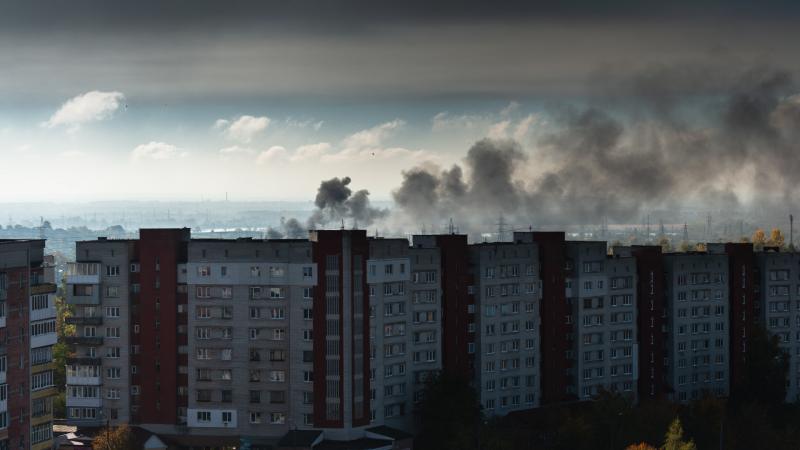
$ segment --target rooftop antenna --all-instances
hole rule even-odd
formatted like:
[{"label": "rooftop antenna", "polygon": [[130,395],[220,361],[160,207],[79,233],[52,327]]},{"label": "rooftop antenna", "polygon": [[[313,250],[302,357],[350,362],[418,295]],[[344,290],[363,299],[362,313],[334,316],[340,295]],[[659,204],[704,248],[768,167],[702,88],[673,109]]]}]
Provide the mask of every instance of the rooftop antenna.
[{"label": "rooftop antenna", "polygon": [[448,230],[450,235],[454,234],[454,225],[452,217],[449,220],[449,228]]},{"label": "rooftop antenna", "polygon": [[712,218],[711,213],[708,213],[707,218],[706,239],[709,243],[712,239],[711,240],[712,229]]},{"label": "rooftop antenna", "polygon": [[339,229],[343,230],[345,229],[344,218],[342,218],[341,221],[341,228]]},{"label": "rooftop antenna", "polygon": [[660,237],[665,237],[666,235],[663,219],[660,219],[660,229],[659,231]]},{"label": "rooftop antenna", "polygon": [[793,241],[793,215],[791,214],[789,215],[790,223],[790,240],[789,249],[793,251],[794,250]]},{"label": "rooftop antenna", "polygon": [[687,223],[684,223],[683,234],[683,241],[688,242],[689,240],[688,227]]}]

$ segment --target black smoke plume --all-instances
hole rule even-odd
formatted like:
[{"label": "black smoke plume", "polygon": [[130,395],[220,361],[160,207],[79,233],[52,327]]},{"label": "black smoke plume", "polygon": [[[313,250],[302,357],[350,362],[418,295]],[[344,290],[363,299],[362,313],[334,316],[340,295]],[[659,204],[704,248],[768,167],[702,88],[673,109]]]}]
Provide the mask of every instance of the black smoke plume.
[{"label": "black smoke plume", "polygon": [[387,210],[372,207],[369,200],[369,192],[363,189],[353,192],[349,186],[351,182],[350,177],[335,178],[321,182],[315,200],[316,209],[311,215],[308,221],[309,228],[324,227],[333,222],[345,221],[349,225],[366,227],[372,225],[375,221],[385,218],[388,214]]}]

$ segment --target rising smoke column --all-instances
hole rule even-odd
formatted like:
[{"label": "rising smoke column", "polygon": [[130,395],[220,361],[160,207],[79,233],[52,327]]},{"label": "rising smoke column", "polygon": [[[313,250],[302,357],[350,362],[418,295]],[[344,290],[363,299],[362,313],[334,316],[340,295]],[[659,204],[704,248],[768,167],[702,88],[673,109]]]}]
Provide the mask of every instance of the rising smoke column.
[{"label": "rising smoke column", "polygon": [[350,189],[351,177],[340,178],[336,177],[321,182],[315,200],[316,209],[308,219],[309,228],[323,227],[332,222],[339,222],[343,220],[353,225],[364,226],[371,226],[375,221],[385,218],[388,214],[388,210],[373,208],[370,204],[368,191],[363,189],[354,192]]}]

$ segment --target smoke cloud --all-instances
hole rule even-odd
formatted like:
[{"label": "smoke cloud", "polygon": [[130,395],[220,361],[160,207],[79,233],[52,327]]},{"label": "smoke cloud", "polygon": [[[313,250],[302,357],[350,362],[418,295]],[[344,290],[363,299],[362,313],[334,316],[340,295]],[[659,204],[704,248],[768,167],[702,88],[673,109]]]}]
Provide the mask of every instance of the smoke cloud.
[{"label": "smoke cloud", "polygon": [[351,182],[351,177],[335,178],[328,180],[322,181],[318,190],[315,200],[316,209],[308,220],[309,228],[325,227],[328,223],[345,221],[349,222],[354,226],[368,226],[388,216],[388,210],[373,208],[369,200],[369,192],[363,189],[353,192],[349,186]]},{"label": "smoke cloud", "polygon": [[471,146],[463,163],[444,170],[426,166],[404,171],[402,183],[393,193],[396,204],[392,219],[401,226],[416,229],[427,223],[438,227],[451,218],[467,232],[493,231],[501,214],[510,225],[558,226],[599,223],[604,219],[619,223],[640,219],[643,209],[691,206],[727,211],[752,207],[777,209],[792,206],[800,184],[800,95],[794,95],[792,79],[787,72],[757,66],[734,74],[703,66],[651,68],[615,86],[603,85],[597,89],[627,99],[613,99],[582,108],[562,108],[549,111],[552,127],[538,138],[533,148],[526,150],[513,140],[484,139]]}]

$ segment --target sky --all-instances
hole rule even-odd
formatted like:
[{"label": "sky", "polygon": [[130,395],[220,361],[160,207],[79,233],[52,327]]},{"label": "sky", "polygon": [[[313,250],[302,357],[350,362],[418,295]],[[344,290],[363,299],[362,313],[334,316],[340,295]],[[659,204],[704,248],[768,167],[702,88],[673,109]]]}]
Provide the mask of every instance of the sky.
[{"label": "sky", "polygon": [[[529,205],[555,176],[592,179],[587,190],[642,191],[640,184],[607,185],[607,176],[589,166],[590,176],[565,172],[562,158],[576,145],[567,135],[590,108],[598,108],[624,128],[625,151],[640,144],[641,133],[628,130],[654,123],[687,126],[696,134],[719,129],[718,116],[730,121],[736,95],[756,96],[750,86],[765,86],[765,80],[780,79],[779,87],[769,91],[770,123],[793,115],[800,99],[792,81],[800,68],[800,5],[784,1],[606,2],[570,1],[547,7],[535,2],[444,1],[440,2],[309,1],[217,2],[205,1],[136,2],[90,1],[48,2],[35,0],[0,3],[0,186],[0,201],[187,200],[216,199],[257,200],[313,200],[322,180],[348,176],[354,189],[368,189],[373,200],[394,200],[411,173],[438,174],[457,164],[476,203],[493,200],[469,183],[480,177],[470,150],[484,138],[514,145],[512,177],[504,192],[520,188]],[[693,182],[677,176],[663,182],[666,187],[633,201],[664,204],[676,195],[735,198],[736,203],[757,197],[764,186],[760,162],[746,173],[732,171],[690,191],[678,187]],[[571,192],[559,198],[584,204],[595,197],[563,181],[557,192]],[[622,218],[638,208],[608,196],[602,200]],[[728,170],[750,162],[758,152],[747,148],[740,159],[733,155]],[[603,152],[584,142],[578,150],[580,161]],[[793,137],[800,121],[773,125]],[[412,211],[424,210],[424,196],[404,203]],[[584,208],[571,218],[605,212]],[[652,180],[648,172],[633,171],[632,178]],[[714,150],[705,161],[728,156]],[[783,173],[781,187],[796,180]],[[630,165],[614,161],[617,172]],[[665,167],[674,171],[678,164],[667,160]],[[795,155],[791,145],[781,155]]]}]

